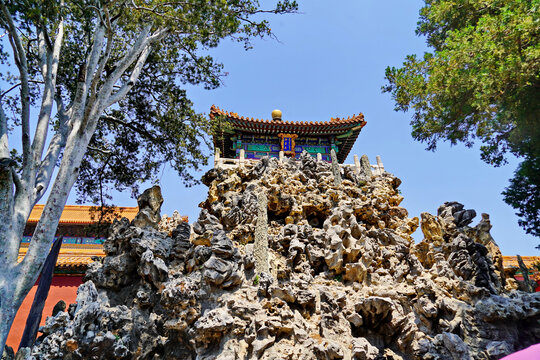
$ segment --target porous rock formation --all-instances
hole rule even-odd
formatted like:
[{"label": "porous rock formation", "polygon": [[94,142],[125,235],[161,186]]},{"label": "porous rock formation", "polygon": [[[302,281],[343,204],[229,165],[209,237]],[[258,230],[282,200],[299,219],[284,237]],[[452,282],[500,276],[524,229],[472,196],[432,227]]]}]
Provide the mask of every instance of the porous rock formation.
[{"label": "porous rock formation", "polygon": [[[540,295],[515,290],[516,284],[504,278],[500,251],[489,234],[489,217],[484,214],[478,226],[470,227],[475,212],[457,203],[446,203],[439,208],[437,216],[423,213],[420,226],[426,238],[416,245],[410,236],[418,226],[418,218],[409,218],[406,210],[400,207],[399,179],[389,174],[366,178],[345,167],[340,186],[335,185],[330,164],[319,162],[304,154],[300,161],[267,159],[235,169],[212,169],[202,179],[209,188],[209,195],[191,232],[188,224],[182,222],[170,235],[150,227],[135,227],[125,220],[115,223],[105,246],[106,258],[89,266],[84,285],[79,288],[76,304],[48,319],[32,356],[38,359],[310,359],[495,359],[540,340]],[[266,195],[268,247],[260,247],[269,260],[269,273],[256,274],[254,241],[259,215],[259,194]]]}]

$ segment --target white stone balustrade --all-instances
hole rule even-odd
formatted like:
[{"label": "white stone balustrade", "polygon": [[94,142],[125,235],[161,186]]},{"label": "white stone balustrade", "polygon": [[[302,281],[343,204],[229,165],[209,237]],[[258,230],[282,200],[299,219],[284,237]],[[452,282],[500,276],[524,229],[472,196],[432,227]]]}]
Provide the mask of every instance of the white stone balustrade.
[{"label": "white stone balustrade", "polygon": [[[217,149],[215,154],[214,163],[214,167],[217,168],[230,169],[238,167],[245,167],[246,163],[258,161],[257,159],[249,159],[245,158],[245,151],[241,148],[238,159],[224,158],[221,157],[219,149]],[[378,154],[376,157],[377,164],[370,164],[372,174],[376,176],[381,175],[385,172],[384,166],[382,162],[381,158]],[[354,155],[354,164],[340,164],[341,168],[348,167],[354,167],[356,172],[360,172],[360,163],[358,155]],[[280,151],[279,156],[279,161],[283,162],[285,158],[283,151]],[[317,153],[317,161],[322,161],[322,155],[319,153]]]}]

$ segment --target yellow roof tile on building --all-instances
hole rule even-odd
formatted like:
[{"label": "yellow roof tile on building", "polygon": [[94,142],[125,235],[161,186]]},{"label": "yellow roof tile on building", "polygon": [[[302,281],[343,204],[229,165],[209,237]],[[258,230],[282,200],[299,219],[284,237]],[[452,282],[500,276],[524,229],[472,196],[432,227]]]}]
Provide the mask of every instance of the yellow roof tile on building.
[{"label": "yellow roof tile on building", "polygon": [[[506,268],[515,267],[519,267],[517,256],[503,256],[503,267]],[[540,263],[540,256],[523,256],[521,257],[523,261],[523,262],[527,268],[531,269],[532,265],[535,263]]]},{"label": "yellow roof tile on building", "polygon": [[[89,206],[71,205],[66,205],[62,213],[60,220],[60,224],[90,224],[96,221],[92,219],[90,209],[93,207]],[[116,207],[115,210],[121,217],[125,217],[132,221],[138,211],[138,207]],[[44,205],[40,204],[36,204],[33,209],[28,220],[29,223],[37,223],[43,211]]]},{"label": "yellow roof tile on building", "polygon": [[[85,245],[63,244],[60,250],[56,264],[56,268],[76,268],[80,267],[84,268],[88,265],[93,262],[92,258],[96,256],[101,257],[105,256],[102,245]],[[19,251],[18,260],[20,263],[25,256],[28,249],[28,246],[22,246]]]}]

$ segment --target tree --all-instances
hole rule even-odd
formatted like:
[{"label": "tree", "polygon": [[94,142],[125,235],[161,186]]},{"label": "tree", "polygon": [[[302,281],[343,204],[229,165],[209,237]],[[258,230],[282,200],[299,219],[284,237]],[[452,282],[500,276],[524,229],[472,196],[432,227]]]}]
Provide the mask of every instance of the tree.
[{"label": "tree", "polygon": [[[0,121],[0,346],[2,350],[17,310],[36,280],[53,241],[59,219],[71,188],[79,178],[79,192],[88,195],[101,185],[125,187],[134,179],[149,179],[165,161],[189,181],[188,168],[197,166],[205,159],[198,148],[208,125],[201,115],[195,114],[180,83],[202,84],[210,89],[219,85],[220,65],[204,54],[204,50],[218,45],[221,39],[230,37],[250,46],[250,38],[272,35],[264,13],[281,14],[294,11],[298,5],[287,0],[280,2],[271,10],[262,10],[256,0],[226,0],[214,1],[192,0],[174,1],[152,0],[14,1],[0,0],[0,25],[5,31],[0,47],[0,61],[17,69],[15,74],[3,71],[1,80],[6,89],[1,92]],[[19,247],[26,221],[33,207],[44,195],[49,188],[50,192],[30,243],[27,254],[21,262],[17,262]],[[20,155],[9,146],[8,138],[20,130],[21,148]],[[93,174],[97,174],[99,181],[92,183]]]},{"label": "tree", "polygon": [[[530,233],[540,237],[540,218],[538,214],[540,207],[540,158],[533,159],[527,158],[518,166],[514,178],[510,180],[510,186],[506,188],[503,194],[506,202],[518,210],[517,215],[522,218],[518,222],[523,228],[530,229]],[[540,245],[536,247],[540,249]]]},{"label": "tree", "polygon": [[420,58],[415,55],[408,55],[401,68],[389,67],[385,70],[387,83],[382,92],[389,92],[396,104],[395,111],[413,111],[412,136],[417,140],[427,143],[427,150],[434,150],[439,140],[448,140],[452,145],[461,142],[470,147],[477,141],[481,142],[481,158],[489,164],[499,166],[506,163],[505,154],[510,153],[524,159],[509,187],[503,193],[505,201],[518,210],[519,224],[529,233],[540,237],[540,205],[533,195],[524,193],[520,188],[524,182],[538,197],[539,176],[529,169],[539,168],[540,145],[540,0],[468,0],[464,1],[426,0],[421,12],[416,34],[426,36],[428,45],[432,50]]}]

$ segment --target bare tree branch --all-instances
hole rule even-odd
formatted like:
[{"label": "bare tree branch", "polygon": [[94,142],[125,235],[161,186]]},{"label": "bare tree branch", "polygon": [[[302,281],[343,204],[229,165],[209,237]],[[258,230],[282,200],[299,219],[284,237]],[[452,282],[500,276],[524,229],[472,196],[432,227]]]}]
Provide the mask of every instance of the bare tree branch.
[{"label": "bare tree branch", "polygon": [[0,158],[4,158],[9,157],[8,131],[8,127],[7,118],[4,111],[1,102],[0,105]]},{"label": "bare tree branch", "polygon": [[106,121],[112,122],[127,127],[133,131],[138,133],[154,143],[159,143],[159,139],[147,131],[143,128],[139,126],[135,126],[135,125],[111,116],[103,116],[102,119]]},{"label": "bare tree branch", "polygon": [[124,98],[127,94],[132,88],[137,80],[149,54],[152,49],[152,44],[159,41],[165,37],[168,32],[168,28],[164,28],[155,32],[155,33],[147,38],[147,42],[145,46],[141,51],[134,68],[128,80],[121,87],[117,92],[111,95],[106,104],[106,108],[113,104]]},{"label": "bare tree branch", "polygon": [[101,50],[103,43],[105,29],[101,23],[99,22],[95,31],[91,49],[79,73],[79,77],[77,81],[77,86],[74,98],[71,105],[67,110],[67,114],[71,119],[76,120],[82,119],[83,114],[87,99],[89,86],[92,80],[91,77],[94,73],[95,68],[100,56]]},{"label": "bare tree branch", "polygon": [[[6,95],[13,90],[18,87],[21,86],[21,83],[17,83],[7,90],[0,94],[0,100]],[[41,84],[45,84],[44,83],[43,81],[33,80],[28,80],[29,83]]]},{"label": "bare tree branch", "polygon": [[149,34],[152,26],[153,25],[149,24],[142,30],[131,49],[123,58],[116,62],[114,66],[114,70],[109,76],[105,82],[104,87],[106,86],[112,88],[121,77],[127,69],[138,57],[140,53],[144,48],[149,41]]},{"label": "bare tree branch", "polygon": [[108,107],[122,99],[123,99],[132,88],[137,80],[151,50],[151,46],[147,45],[142,51],[132,72],[128,80],[122,85],[118,91],[111,95],[106,104],[106,107]]},{"label": "bare tree branch", "polygon": [[105,10],[105,22],[107,34],[107,43],[105,52],[98,64],[96,72],[96,77],[95,75],[91,85],[90,92],[91,95],[94,99],[96,95],[96,90],[100,80],[104,69],[109,59],[112,48],[113,40],[113,32],[110,21],[109,14],[108,10]]},{"label": "bare tree branch", "polygon": [[55,167],[61,152],[65,146],[68,133],[68,128],[69,120],[62,99],[58,96],[56,97],[57,107],[57,111],[60,121],[60,126],[50,143],[46,154],[42,162],[37,175],[36,180],[35,194],[34,195],[35,199],[34,201],[36,204],[46,191],[48,187]]},{"label": "bare tree branch", "polygon": [[0,96],[0,100],[11,91],[20,86],[21,84],[22,83],[18,83],[14,85],[7,90],[1,93]]},{"label": "bare tree branch", "polygon": [[45,38],[46,30],[43,24],[41,27],[39,48],[44,52],[41,66],[43,77],[45,81],[45,85],[42,98],[42,102],[35,134],[32,146],[34,161],[36,165],[41,159],[45,142],[54,100],[54,96],[56,85],[56,78],[58,69],[59,57],[64,33],[63,20],[59,21],[58,32],[52,50],[46,43]]},{"label": "bare tree branch", "polygon": [[103,155],[110,155],[113,153],[109,150],[106,150],[98,148],[92,146],[88,146],[88,150],[101,153]]},{"label": "bare tree branch", "polygon": [[4,1],[2,0],[0,3],[4,19],[8,27],[10,41],[12,45],[17,66],[19,69],[21,81],[21,92],[22,114],[21,118],[22,136],[23,158],[23,173],[27,173],[29,170],[29,162],[31,161],[30,136],[30,127],[29,123],[30,107],[28,76],[28,65],[25,51],[20,38],[18,34],[11,15]]}]

